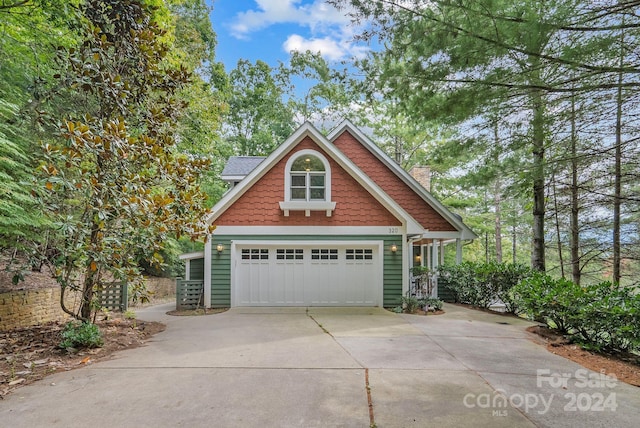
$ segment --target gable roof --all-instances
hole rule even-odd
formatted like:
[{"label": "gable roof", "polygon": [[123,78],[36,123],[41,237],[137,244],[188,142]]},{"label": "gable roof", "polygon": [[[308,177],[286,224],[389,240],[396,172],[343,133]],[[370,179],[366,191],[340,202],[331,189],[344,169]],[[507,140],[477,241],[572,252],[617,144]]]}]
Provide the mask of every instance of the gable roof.
[{"label": "gable roof", "polygon": [[465,225],[460,216],[450,211],[408,173],[403,169],[373,142],[349,120],[343,120],[340,124],[331,131],[327,137],[329,141],[334,142],[341,135],[345,132],[348,132],[355,138],[379,160],[417,194],[439,214],[458,230],[461,234],[461,239],[476,239],[477,235],[467,226]]},{"label": "gable roof", "polygon": [[207,221],[212,223],[225,211],[229,208],[254,184],[284,157],[296,147],[304,138],[309,137],[319,146],[341,167],[346,171],[378,201],[406,226],[408,235],[422,234],[424,230],[419,223],[376,184],[343,153],[337,148],[309,122],[305,122],[290,137],[265,159],[236,186],[224,195],[220,201],[213,207]]},{"label": "gable roof", "polygon": [[222,181],[240,181],[255,169],[265,158],[264,156],[231,156],[228,160],[221,174]]}]

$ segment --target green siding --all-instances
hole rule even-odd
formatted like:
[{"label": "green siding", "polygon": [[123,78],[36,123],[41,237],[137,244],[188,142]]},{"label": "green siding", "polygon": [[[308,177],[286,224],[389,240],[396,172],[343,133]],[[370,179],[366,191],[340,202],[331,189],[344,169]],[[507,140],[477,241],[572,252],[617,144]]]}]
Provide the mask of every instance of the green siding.
[{"label": "green siding", "polygon": [[[231,300],[231,277],[230,273],[231,253],[231,241],[261,240],[272,241],[383,241],[383,307],[394,307],[401,304],[402,290],[402,235],[377,235],[371,236],[355,235],[324,236],[276,235],[243,236],[213,235],[212,241],[212,282],[211,301],[212,307],[229,307]],[[391,253],[390,248],[394,242],[397,246],[397,253]],[[218,253],[216,248],[219,243],[225,247],[222,253]]]},{"label": "green siding", "polygon": [[[383,307],[394,307],[402,304],[402,276],[403,272],[402,263],[402,236],[385,236],[376,238],[384,240],[384,257],[383,280]],[[390,248],[393,243],[397,244],[397,250],[395,253],[391,252]]]},{"label": "green siding", "polygon": [[[211,304],[213,308],[225,307],[229,307],[231,299],[230,289],[231,277],[230,265],[231,259],[231,243],[232,237],[214,235],[212,242],[212,262],[211,273],[212,277],[211,290]],[[217,253],[217,244],[222,244],[224,249],[221,253]]]},{"label": "green siding", "polygon": [[204,258],[200,258],[198,259],[192,259],[187,262],[190,263],[190,276],[189,280],[204,280]]}]

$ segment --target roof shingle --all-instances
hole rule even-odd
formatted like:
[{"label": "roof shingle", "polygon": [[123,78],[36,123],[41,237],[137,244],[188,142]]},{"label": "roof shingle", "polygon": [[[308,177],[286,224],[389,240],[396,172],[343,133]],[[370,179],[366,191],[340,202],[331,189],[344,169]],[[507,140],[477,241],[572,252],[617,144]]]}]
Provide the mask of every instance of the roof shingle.
[{"label": "roof shingle", "polygon": [[244,177],[253,171],[266,157],[261,156],[231,156],[228,160],[221,174],[223,180],[227,177],[237,177],[239,176]]}]

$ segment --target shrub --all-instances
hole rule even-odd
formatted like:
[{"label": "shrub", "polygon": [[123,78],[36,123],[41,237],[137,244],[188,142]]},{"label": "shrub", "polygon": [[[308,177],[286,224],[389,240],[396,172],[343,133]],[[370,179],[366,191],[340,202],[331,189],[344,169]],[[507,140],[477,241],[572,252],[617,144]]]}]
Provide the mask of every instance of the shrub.
[{"label": "shrub", "polygon": [[102,346],[103,342],[102,335],[98,327],[94,324],[85,322],[71,321],[65,325],[65,327],[62,333],[62,340],[58,347],[68,350],[71,348],[94,348]]},{"label": "shrub", "polygon": [[579,309],[582,289],[574,283],[563,278],[554,279],[544,273],[535,273],[533,276],[521,282],[513,291],[523,312],[527,314],[530,318],[539,322],[550,324],[561,332],[567,333],[575,323],[573,319]]},{"label": "shrub", "polygon": [[522,265],[491,262],[492,263],[478,263],[467,262],[456,265],[443,265],[438,268],[438,285],[448,287],[453,293],[455,302],[464,303],[483,308],[487,308],[494,302],[499,299],[505,304],[507,312],[516,312],[518,308],[517,299],[514,298],[512,290],[515,285],[532,275],[532,270]]},{"label": "shrub", "polygon": [[426,307],[430,307],[437,311],[441,310],[443,306],[443,301],[437,298],[431,297],[424,299],[424,306]]},{"label": "shrub", "polygon": [[402,301],[404,308],[405,312],[411,314],[415,313],[420,307],[420,301],[416,298],[412,296],[408,296],[410,297],[402,297]]},{"label": "shrub", "polygon": [[448,288],[453,292],[455,303],[465,303],[477,305],[479,299],[477,294],[479,288],[476,283],[476,279],[474,275],[474,264],[469,262],[455,265],[442,265],[437,268],[438,276],[438,282],[439,286],[444,286]]},{"label": "shrub", "polygon": [[594,349],[610,351],[631,351],[640,349],[640,331],[637,327],[640,323],[640,295],[637,288],[623,287],[606,282],[581,287],[566,279],[554,279],[538,272],[534,277],[524,281],[514,289],[515,297],[526,314],[534,320],[548,324],[562,332],[571,336],[586,347]]},{"label": "shrub", "polygon": [[394,313],[403,313],[403,309],[402,306],[397,306],[391,309]]},{"label": "shrub", "polygon": [[517,284],[533,275],[533,271],[529,268],[523,265],[491,262],[487,264],[482,264],[476,265],[476,275],[480,284],[483,288],[483,292],[482,301],[487,303],[487,307],[493,302],[498,299],[505,304],[505,308],[507,312],[516,313],[518,310],[518,300],[514,298],[513,289]]},{"label": "shrub", "polygon": [[640,296],[637,288],[623,287],[606,282],[590,285],[582,289],[582,293],[579,308],[575,316],[571,318],[574,322],[571,326],[576,339],[583,344],[596,349],[611,351],[628,351],[640,349],[640,302]]}]

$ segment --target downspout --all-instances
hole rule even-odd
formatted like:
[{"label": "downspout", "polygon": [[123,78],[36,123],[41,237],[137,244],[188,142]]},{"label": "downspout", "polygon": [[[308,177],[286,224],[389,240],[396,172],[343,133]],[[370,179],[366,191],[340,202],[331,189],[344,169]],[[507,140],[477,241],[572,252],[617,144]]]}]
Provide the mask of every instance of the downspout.
[{"label": "downspout", "polygon": [[212,268],[212,237],[213,236],[209,235],[204,247],[204,282],[203,286],[204,300],[204,304],[206,308],[211,308],[211,286],[212,280],[211,276]]}]

